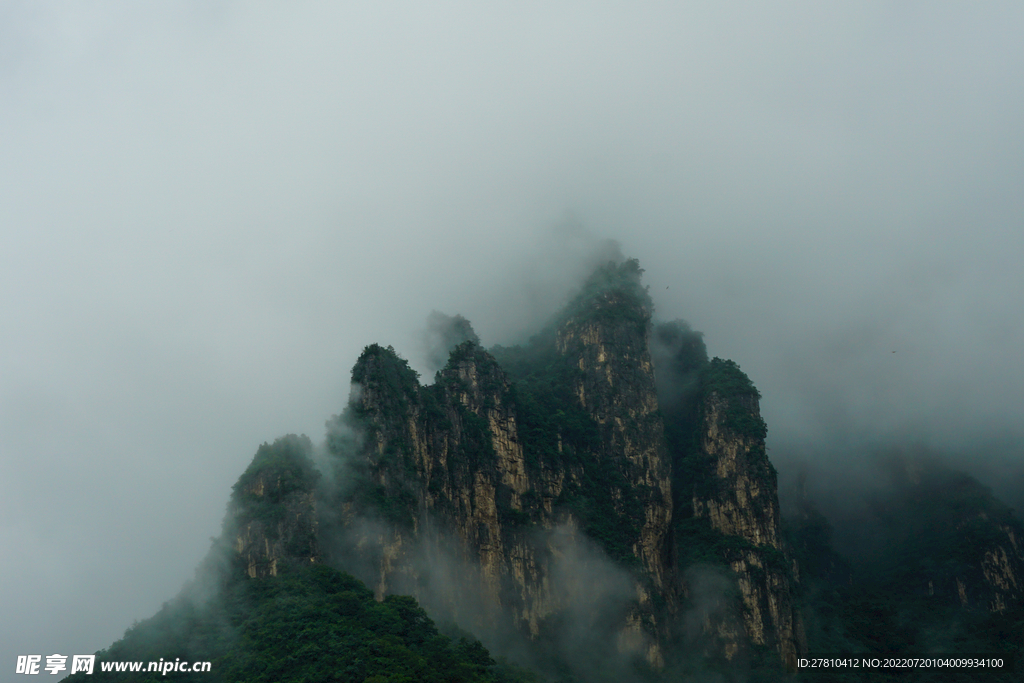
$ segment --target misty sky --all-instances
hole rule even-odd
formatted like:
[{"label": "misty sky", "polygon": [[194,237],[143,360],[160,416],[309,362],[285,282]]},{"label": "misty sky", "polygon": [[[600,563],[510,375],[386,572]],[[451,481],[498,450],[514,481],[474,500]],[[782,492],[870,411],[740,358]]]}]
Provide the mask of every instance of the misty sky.
[{"label": "misty sky", "polygon": [[351,366],[366,343],[390,344],[424,371],[419,334],[431,309],[469,317],[485,345],[518,341],[557,306],[604,238],[618,239],[625,254],[640,259],[661,319],[683,318],[705,333],[709,354],[735,359],[761,389],[771,452],[782,474],[801,458],[833,472],[855,467],[865,448],[894,439],[929,444],[996,484],[1020,479],[1024,370],[1024,7],[1019,3],[903,2],[581,3],[485,3],[37,2],[0,2],[0,555],[0,671],[11,672],[16,654],[85,654],[107,646],[177,592],[218,534],[230,488],[261,443],[293,431],[321,440],[325,420],[344,407]]}]

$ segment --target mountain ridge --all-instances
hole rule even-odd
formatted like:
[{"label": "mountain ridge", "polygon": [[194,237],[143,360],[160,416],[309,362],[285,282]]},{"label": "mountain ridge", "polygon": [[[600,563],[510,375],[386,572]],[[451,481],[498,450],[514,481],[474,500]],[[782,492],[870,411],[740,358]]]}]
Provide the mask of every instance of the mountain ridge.
[{"label": "mountain ridge", "polygon": [[[150,632],[176,632],[169,642],[195,660],[200,651],[221,665],[226,681],[286,675],[273,626],[258,616],[277,609],[260,600],[365,601],[366,595],[416,623],[432,616],[426,631],[385,625],[386,632],[306,643],[309,654],[340,662],[338,648],[364,653],[364,645],[386,637],[407,671],[421,671],[431,657],[458,673],[452,680],[533,680],[502,657],[528,666],[550,681],[659,680],[716,675],[728,680],[780,680],[793,675],[798,657],[827,642],[853,651],[873,645],[856,623],[865,607],[841,585],[852,577],[829,545],[828,523],[808,503],[800,508],[803,522],[783,528],[776,470],[768,458],[758,389],[734,361],[708,357],[702,336],[683,321],[656,322],[638,261],[622,259],[598,266],[568,305],[525,345],[484,349],[466,318],[431,313],[431,332],[448,360],[428,385],[392,347],[369,344],[352,367],[351,398],[343,411],[328,421],[323,445],[293,434],[262,445],[233,488],[223,531],[191,588],[177,602],[101,654],[107,659],[144,650]],[[1024,557],[1018,523],[972,488],[963,486],[965,505],[980,505],[981,514],[966,513],[980,560],[941,575],[940,590],[958,589],[961,606],[1017,614]],[[386,657],[372,667],[350,662],[352,681],[387,671]],[[313,680],[333,680],[328,670],[301,668]],[[348,632],[354,625],[332,621],[330,629]],[[926,561],[916,571],[934,571]]]}]

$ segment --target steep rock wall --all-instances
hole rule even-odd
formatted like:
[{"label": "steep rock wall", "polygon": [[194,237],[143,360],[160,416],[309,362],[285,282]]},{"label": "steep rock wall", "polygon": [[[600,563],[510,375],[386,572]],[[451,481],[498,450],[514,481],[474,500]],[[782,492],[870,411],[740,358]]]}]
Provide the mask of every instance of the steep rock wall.
[{"label": "steep rock wall", "polygon": [[[671,476],[649,349],[650,309],[618,292],[613,290],[594,297],[585,311],[571,318],[557,331],[556,344],[558,351],[577,371],[571,390],[581,406],[599,426],[600,441],[592,456],[611,465],[616,474],[606,492],[615,502],[620,524],[636,529],[631,549],[658,590],[662,588],[669,570],[666,543],[672,516]],[[632,498],[632,510],[623,503]]]},{"label": "steep rock wall", "polygon": [[780,550],[779,529],[779,510],[776,473],[766,457],[763,438],[738,434],[728,425],[727,411],[735,408],[747,412],[756,419],[760,418],[757,400],[751,396],[724,398],[715,391],[705,399],[703,406],[704,419],[701,443],[704,452],[712,463],[713,481],[703,494],[695,494],[693,501],[694,515],[710,519],[713,528],[727,535],[741,537],[756,546]]},{"label": "steep rock wall", "polygon": [[263,444],[253,462],[235,486],[226,522],[226,531],[247,575],[253,578],[277,575],[283,565],[290,562],[307,563],[321,561],[315,485],[318,477],[309,458],[312,448],[308,438],[291,435],[277,440],[273,445]]},{"label": "steep rock wall", "polygon": [[529,492],[534,505],[557,498],[562,480],[557,473],[539,479],[528,475],[508,379],[487,352],[468,342],[457,349],[434,385],[421,388],[410,368],[390,350],[370,346],[357,365],[353,377],[360,392],[354,412],[369,444],[360,456],[374,495],[353,497],[353,515],[381,522],[354,528],[357,548],[376,593],[409,592],[456,617],[485,622],[504,610],[511,612],[515,623],[536,636],[542,619],[555,609],[543,578],[543,549],[528,540],[523,526],[530,520],[522,498]]},{"label": "steep rock wall", "polygon": [[[734,547],[725,558],[741,598],[742,619],[708,624],[708,630],[733,634],[719,639],[719,649],[732,654],[751,644],[774,648],[788,662],[796,651],[788,569],[782,568],[774,471],[765,457],[763,434],[750,436],[736,426],[761,425],[756,403],[727,392],[708,393],[701,407],[678,408],[686,391],[664,391],[665,371],[656,378],[652,350],[651,306],[635,260],[599,269],[558,320],[526,347],[485,351],[471,341],[457,346],[432,385],[422,386],[416,373],[390,347],[368,346],[353,369],[353,396],[347,411],[329,423],[328,449],[345,470],[346,490],[327,493],[321,504],[321,520],[332,540],[328,558],[368,581],[378,595],[410,592],[437,613],[485,634],[496,622],[509,619],[511,628],[543,643],[572,618],[600,627],[609,646],[660,667],[682,627],[677,624],[689,589],[683,576],[688,565],[679,546],[696,540],[680,532],[676,517],[701,521]],[[669,449],[681,440],[698,440],[699,482],[689,461]],[[673,472],[675,459],[684,465],[682,475]]]},{"label": "steep rock wall", "polygon": [[[366,433],[367,446],[360,457],[371,496],[353,496],[350,518],[377,518],[381,524],[352,524],[352,543],[359,557],[346,556],[342,561],[348,566],[360,561],[378,595],[406,591],[435,606],[441,602],[451,616],[484,628],[502,613],[511,615],[514,626],[537,639],[572,598],[571,576],[557,566],[589,544],[580,531],[582,523],[566,499],[577,501],[588,459],[609,457],[627,473],[658,459],[659,435],[643,437],[635,432],[612,439],[610,445],[596,452],[580,452],[567,462],[556,457],[572,448],[560,440],[554,454],[537,454],[528,462],[520,436],[514,386],[491,355],[471,343],[458,347],[433,386],[419,387],[407,366],[388,349],[369,347],[354,372],[359,389],[354,412]],[[636,533],[629,547],[643,553],[645,520],[661,520],[647,555],[658,574],[636,584],[634,608],[623,607],[619,647],[642,654],[656,664],[662,660],[656,641],[648,633],[654,625],[648,585],[668,571],[661,561],[670,505],[666,483],[643,471],[632,480],[620,477],[602,494],[608,499],[632,499],[635,490],[651,490],[665,509],[659,512],[632,511]],[[622,419],[610,414],[606,422],[618,433],[622,431]],[[650,453],[633,453],[637,441],[650,445]]]},{"label": "steep rock wall", "polygon": [[[700,405],[700,455],[706,462],[705,478],[693,488],[693,517],[708,520],[712,529],[728,537],[741,540],[723,553],[737,579],[742,602],[742,619],[746,638],[751,644],[774,648],[790,668],[794,667],[798,649],[798,618],[792,596],[791,564],[782,550],[776,473],[767,457],[764,441],[764,430],[755,391],[736,391],[734,387],[716,386],[713,380],[706,389]],[[738,373],[738,368],[726,367],[725,372]]]}]

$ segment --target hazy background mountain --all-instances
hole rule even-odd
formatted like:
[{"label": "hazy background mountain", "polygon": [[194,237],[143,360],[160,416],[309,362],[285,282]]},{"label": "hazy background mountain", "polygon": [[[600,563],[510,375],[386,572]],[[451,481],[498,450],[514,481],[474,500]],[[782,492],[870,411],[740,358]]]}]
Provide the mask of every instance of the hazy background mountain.
[{"label": "hazy background mountain", "polygon": [[1021,438],[1024,329],[1023,121],[1024,10],[1010,3],[968,7],[957,3],[746,4],[730,8],[564,4],[487,8],[467,3],[338,8],[321,2],[284,7],[247,3],[48,5],[14,1],[0,7],[0,482],[3,666],[20,653],[87,653],[110,644],[132,620],[149,616],[189,577],[220,525],[229,488],[260,444],[288,432],[322,435],[323,420],[347,401],[349,368],[367,343],[391,344],[423,372],[429,364],[420,337],[431,309],[466,315],[485,345],[509,342],[564,302],[567,291],[614,237],[644,265],[659,318],[685,318],[706,335],[710,354],[736,359],[761,390],[770,450],[784,484],[807,466],[811,492],[824,495],[882,481],[869,456],[897,444],[929,449],[976,474],[1012,505],[1022,506]]}]

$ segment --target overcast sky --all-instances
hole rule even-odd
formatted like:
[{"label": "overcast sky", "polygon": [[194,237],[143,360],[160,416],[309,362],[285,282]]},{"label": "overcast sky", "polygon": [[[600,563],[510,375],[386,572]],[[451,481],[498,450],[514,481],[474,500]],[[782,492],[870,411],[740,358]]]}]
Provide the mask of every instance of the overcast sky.
[{"label": "overcast sky", "polygon": [[179,591],[218,532],[231,486],[261,443],[293,431],[321,440],[324,421],[344,406],[351,366],[366,343],[390,344],[423,370],[416,334],[432,309],[468,316],[486,345],[514,342],[558,303],[598,239],[613,238],[642,263],[661,318],[684,318],[706,335],[709,353],[736,360],[762,390],[771,451],[782,473],[799,459],[852,468],[862,445],[904,438],[971,455],[964,463],[997,483],[1020,473],[1024,376],[1024,6],[1016,2],[471,3],[39,2],[0,2],[0,569],[0,667],[14,667],[15,654],[84,654],[105,647]]}]

